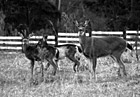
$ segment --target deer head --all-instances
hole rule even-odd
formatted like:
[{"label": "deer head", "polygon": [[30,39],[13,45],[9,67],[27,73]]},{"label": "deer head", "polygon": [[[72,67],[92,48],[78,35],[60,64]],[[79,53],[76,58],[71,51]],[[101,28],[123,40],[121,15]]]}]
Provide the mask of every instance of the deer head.
[{"label": "deer head", "polygon": [[33,33],[29,33],[29,32],[28,28],[26,24],[20,24],[17,28],[18,34],[22,37],[23,43],[24,43],[28,44],[29,42],[29,38],[33,36],[35,34]]},{"label": "deer head", "polygon": [[40,49],[47,46],[48,45],[45,39],[43,38],[39,40],[36,46],[37,46],[38,49]]},{"label": "deer head", "polygon": [[78,29],[78,34],[79,36],[83,36],[84,35],[86,31],[86,27],[88,26],[89,20],[86,20],[83,22],[78,23],[77,19],[74,24],[75,24],[75,25]]}]

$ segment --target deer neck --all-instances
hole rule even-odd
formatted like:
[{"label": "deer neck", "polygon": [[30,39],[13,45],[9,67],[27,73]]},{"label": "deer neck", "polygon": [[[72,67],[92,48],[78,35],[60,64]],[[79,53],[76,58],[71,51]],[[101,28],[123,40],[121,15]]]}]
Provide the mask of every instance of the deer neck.
[{"label": "deer neck", "polygon": [[28,47],[29,47],[29,42],[24,42],[23,40],[23,46],[22,44],[23,52],[26,52]]},{"label": "deer neck", "polygon": [[87,44],[87,38],[88,38],[85,34],[80,36],[79,37],[79,41],[82,48],[83,49]]}]

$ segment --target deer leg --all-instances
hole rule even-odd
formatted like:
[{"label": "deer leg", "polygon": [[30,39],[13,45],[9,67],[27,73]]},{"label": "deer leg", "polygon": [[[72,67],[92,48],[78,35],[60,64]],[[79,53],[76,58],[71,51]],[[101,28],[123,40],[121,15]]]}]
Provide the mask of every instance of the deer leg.
[{"label": "deer leg", "polygon": [[115,54],[112,55],[114,56],[116,60],[119,65],[120,69],[119,67],[118,75],[120,76],[123,75],[120,73],[124,73],[123,74],[124,75],[126,76],[126,72],[125,67],[121,59],[121,54],[123,53],[118,54],[118,52]]},{"label": "deer leg", "polygon": [[125,76],[127,75],[126,72],[125,67],[121,59],[119,57],[118,62],[120,65],[119,73],[120,72],[121,73],[122,72],[124,77]]},{"label": "deer leg", "polygon": [[49,59],[47,60],[49,63],[50,64],[53,66],[54,70],[53,76],[54,75],[56,74],[57,66],[54,62],[53,59]]},{"label": "deer leg", "polygon": [[41,66],[41,72],[43,78],[44,76],[44,67],[42,61],[38,61],[38,62]]},{"label": "deer leg", "polygon": [[34,64],[34,60],[30,60],[31,62],[31,80],[33,80],[33,74]]},{"label": "deer leg", "polygon": [[45,68],[46,71],[49,67],[50,65],[50,63],[49,62],[48,62]]},{"label": "deer leg", "polygon": [[[111,58],[118,63],[118,62],[115,56],[111,55]],[[121,76],[120,71],[120,67],[119,69],[118,74],[119,78]],[[120,66],[120,65],[119,64],[119,66]]]},{"label": "deer leg", "polygon": [[42,76],[41,80],[44,81],[44,67],[42,61],[37,62],[41,65],[41,78]]},{"label": "deer leg", "polygon": [[[79,68],[80,64],[79,61],[75,60],[75,63],[73,67],[73,69],[76,73],[76,71],[79,72]],[[76,68],[77,65],[77,70]]]},{"label": "deer leg", "polygon": [[53,60],[58,69],[60,69],[58,66],[58,61],[60,60],[57,59],[55,59]]},{"label": "deer leg", "polygon": [[96,81],[96,70],[97,58],[95,57],[92,58],[94,59],[91,59],[93,65],[92,66],[93,71],[94,73],[94,78]]},{"label": "deer leg", "polygon": [[[79,70],[80,62],[76,59],[74,55],[67,55],[67,59],[68,58],[75,63],[73,67],[74,72],[77,72],[75,71],[79,72]],[[76,71],[76,67],[77,65],[77,69]]]},{"label": "deer leg", "polygon": [[44,67],[41,61],[41,72],[43,78],[44,76]]}]

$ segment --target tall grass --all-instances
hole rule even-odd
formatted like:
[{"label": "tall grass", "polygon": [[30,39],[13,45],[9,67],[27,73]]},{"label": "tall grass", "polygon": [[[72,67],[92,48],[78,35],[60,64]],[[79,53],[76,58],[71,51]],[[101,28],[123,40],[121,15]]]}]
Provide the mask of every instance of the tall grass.
[{"label": "tall grass", "polygon": [[[98,59],[97,70],[96,74],[97,76],[97,80],[95,81],[94,79],[90,80],[89,72],[87,71],[81,71],[78,73],[74,73],[72,68],[74,63],[67,59],[61,60],[59,63],[59,69],[57,72],[56,76],[52,76],[52,72],[53,68],[51,66],[46,72],[45,70],[45,75],[43,83],[40,79],[41,77],[40,71],[36,71],[34,74],[34,78],[37,82],[37,84],[35,85],[30,85],[30,64],[29,60],[25,58],[26,57],[22,54],[1,54],[0,59],[1,64],[0,67],[0,97],[139,97],[140,93],[140,78],[139,73],[140,75],[140,70],[139,63],[133,62],[125,63],[125,65],[127,72],[128,76],[127,80],[126,80],[122,78],[118,78],[117,73],[119,67],[118,66],[110,57],[102,58]],[[84,58],[84,57],[80,59],[81,65],[88,64],[88,63]],[[35,68],[39,66],[35,63]]]}]

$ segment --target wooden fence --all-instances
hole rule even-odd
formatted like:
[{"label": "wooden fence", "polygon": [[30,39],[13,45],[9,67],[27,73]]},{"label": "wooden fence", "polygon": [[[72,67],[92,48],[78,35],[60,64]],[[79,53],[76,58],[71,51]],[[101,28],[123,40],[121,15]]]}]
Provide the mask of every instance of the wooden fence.
[{"label": "wooden fence", "polygon": [[[0,51],[21,51],[22,49],[22,38],[19,36],[0,36]],[[70,43],[74,44],[79,45],[79,43],[78,34],[76,33],[67,33],[59,32],[58,37],[58,45],[66,44]],[[140,33],[139,33],[136,31],[126,31],[126,35],[125,36],[127,41],[131,44],[135,46],[136,46],[136,42],[139,50],[140,49],[140,45],[139,41],[140,37]],[[123,32],[119,31],[121,32],[117,31],[119,32],[111,32],[111,31],[109,32],[105,31],[107,32],[97,31],[92,31],[92,37],[110,36],[118,36],[123,38],[124,37]],[[34,37],[31,37],[30,42],[31,44],[35,44],[39,41],[38,40],[42,38],[42,36],[33,36]],[[54,38],[56,37],[52,36],[48,36],[48,41],[46,41],[50,44],[55,44]]]}]

